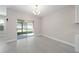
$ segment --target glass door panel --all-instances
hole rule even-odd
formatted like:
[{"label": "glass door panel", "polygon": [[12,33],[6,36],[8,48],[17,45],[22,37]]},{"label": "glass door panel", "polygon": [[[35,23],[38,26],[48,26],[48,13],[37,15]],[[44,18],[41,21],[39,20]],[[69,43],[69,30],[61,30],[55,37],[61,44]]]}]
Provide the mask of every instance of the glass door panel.
[{"label": "glass door panel", "polygon": [[21,20],[17,20],[17,36],[24,37],[32,36],[34,34],[33,31],[33,21],[27,21]]}]

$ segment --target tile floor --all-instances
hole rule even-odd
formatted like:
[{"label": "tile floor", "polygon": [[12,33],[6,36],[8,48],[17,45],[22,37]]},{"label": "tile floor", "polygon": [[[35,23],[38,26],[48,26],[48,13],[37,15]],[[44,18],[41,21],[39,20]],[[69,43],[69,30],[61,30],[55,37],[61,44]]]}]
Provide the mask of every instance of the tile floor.
[{"label": "tile floor", "polygon": [[0,46],[0,52],[3,53],[75,53],[75,51],[74,47],[61,43],[56,41],[42,36],[37,36],[39,37],[30,37],[25,39],[19,40],[18,40],[15,42],[10,42],[5,44],[1,43]]}]

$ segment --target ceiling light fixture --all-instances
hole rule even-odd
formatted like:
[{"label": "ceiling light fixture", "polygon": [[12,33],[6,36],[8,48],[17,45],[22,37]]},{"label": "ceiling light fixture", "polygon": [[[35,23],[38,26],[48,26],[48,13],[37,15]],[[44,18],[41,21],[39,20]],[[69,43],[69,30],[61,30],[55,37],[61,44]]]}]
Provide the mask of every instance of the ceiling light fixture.
[{"label": "ceiling light fixture", "polygon": [[33,14],[35,15],[39,15],[40,14],[39,7],[40,6],[36,5],[34,7]]}]

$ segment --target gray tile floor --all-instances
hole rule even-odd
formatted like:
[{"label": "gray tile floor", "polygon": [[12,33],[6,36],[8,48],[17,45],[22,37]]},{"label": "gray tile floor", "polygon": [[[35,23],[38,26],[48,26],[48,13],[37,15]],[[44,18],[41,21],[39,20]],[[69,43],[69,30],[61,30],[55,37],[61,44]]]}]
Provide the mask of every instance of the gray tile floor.
[{"label": "gray tile floor", "polygon": [[37,36],[39,37],[32,37],[20,40],[18,40],[15,42],[10,42],[6,44],[2,44],[1,42],[0,46],[0,52],[3,53],[74,53],[75,51],[74,47],[61,43],[56,41],[42,36]]}]

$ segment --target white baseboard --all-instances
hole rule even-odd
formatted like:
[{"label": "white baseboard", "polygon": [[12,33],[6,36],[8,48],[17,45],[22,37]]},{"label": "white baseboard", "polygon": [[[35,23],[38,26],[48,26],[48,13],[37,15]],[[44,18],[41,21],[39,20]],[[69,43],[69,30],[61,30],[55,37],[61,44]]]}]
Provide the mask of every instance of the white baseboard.
[{"label": "white baseboard", "polygon": [[7,43],[15,41],[17,40],[14,39],[6,41],[3,43]]},{"label": "white baseboard", "polygon": [[33,36],[40,36],[42,34],[36,34]]},{"label": "white baseboard", "polygon": [[71,46],[74,47],[75,47],[75,45],[65,41],[52,37],[44,34],[41,34],[41,35],[49,38],[60,42]]}]

